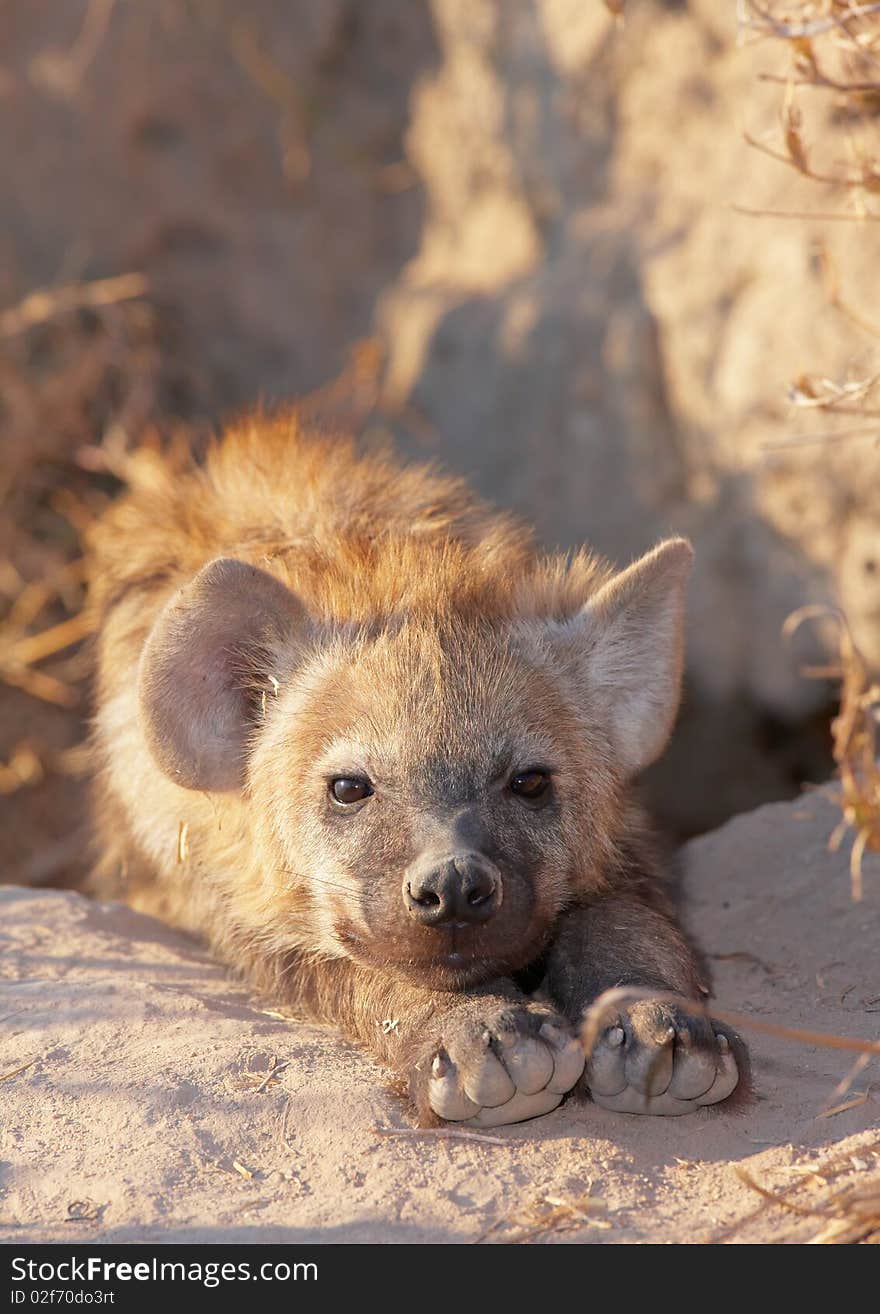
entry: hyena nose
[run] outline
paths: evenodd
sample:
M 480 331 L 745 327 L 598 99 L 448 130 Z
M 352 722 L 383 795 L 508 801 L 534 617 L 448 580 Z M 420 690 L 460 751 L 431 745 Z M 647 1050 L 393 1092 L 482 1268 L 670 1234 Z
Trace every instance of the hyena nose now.
M 423 925 L 441 927 L 457 924 L 478 924 L 486 921 L 494 915 L 501 903 L 501 877 L 495 866 L 479 854 L 453 854 L 438 862 L 434 859 L 428 864 L 410 870 L 403 884 L 404 903 L 411 915 Z

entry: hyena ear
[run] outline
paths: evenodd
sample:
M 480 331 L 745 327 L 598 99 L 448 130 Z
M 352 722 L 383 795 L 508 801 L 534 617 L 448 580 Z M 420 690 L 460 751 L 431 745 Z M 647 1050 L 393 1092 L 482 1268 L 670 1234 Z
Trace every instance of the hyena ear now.
M 218 558 L 208 564 L 169 600 L 153 627 L 143 651 L 138 676 L 139 713 L 148 746 L 159 767 L 174 782 L 187 789 L 229 792 L 244 784 L 249 737 L 255 721 L 254 686 L 261 673 L 267 685 L 275 651 L 297 631 L 308 626 L 308 616 L 299 600 L 279 580 L 262 570 L 238 560 Z
M 618 764 L 629 777 L 636 774 L 657 758 L 668 741 L 678 707 L 683 662 L 685 589 L 694 554 L 688 541 L 678 538 L 663 542 L 599 589 L 576 616 L 559 628 L 557 641 L 590 703 L 606 721 Z

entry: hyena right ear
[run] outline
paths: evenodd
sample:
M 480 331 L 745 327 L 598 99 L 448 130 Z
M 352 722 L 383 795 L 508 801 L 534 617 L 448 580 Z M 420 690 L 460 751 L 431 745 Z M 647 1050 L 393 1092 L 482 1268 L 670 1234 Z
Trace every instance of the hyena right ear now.
M 274 653 L 297 631 L 308 627 L 308 614 L 293 593 L 271 574 L 239 560 L 219 558 L 209 563 L 169 600 L 153 627 L 143 650 L 138 677 L 139 714 L 148 746 L 161 771 L 182 788 L 207 791 L 231 791 L 244 784 L 249 737 L 254 723 L 254 682 L 261 674 L 268 683 Z
M 684 594 L 694 554 L 686 539 L 669 539 L 613 577 L 592 596 L 578 614 L 555 628 L 554 638 L 557 649 L 598 722 L 604 722 L 617 765 L 627 777 L 637 774 L 658 757 L 668 740 L 679 704 L 684 642 Z

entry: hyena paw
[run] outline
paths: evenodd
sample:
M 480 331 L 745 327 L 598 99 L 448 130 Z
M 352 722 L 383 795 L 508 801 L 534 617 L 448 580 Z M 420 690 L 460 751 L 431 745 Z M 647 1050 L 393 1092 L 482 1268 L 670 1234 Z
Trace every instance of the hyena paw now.
M 595 1103 L 618 1112 L 659 1115 L 679 1115 L 726 1100 L 736 1088 L 741 1076 L 735 1053 L 745 1067 L 745 1051 L 736 1034 L 710 1018 L 690 1014 L 680 1008 L 648 1000 L 626 1008 L 600 1034 L 588 1059 L 584 1079 Z
M 548 1009 L 530 1004 L 518 1006 L 499 1003 L 470 1011 L 452 1014 L 445 1024 L 441 1043 L 423 1065 L 425 1084 L 421 1093 L 432 1113 L 444 1120 L 470 1126 L 493 1127 L 522 1121 L 551 1112 L 582 1075 L 584 1063 L 583 1051 L 567 1021 Z

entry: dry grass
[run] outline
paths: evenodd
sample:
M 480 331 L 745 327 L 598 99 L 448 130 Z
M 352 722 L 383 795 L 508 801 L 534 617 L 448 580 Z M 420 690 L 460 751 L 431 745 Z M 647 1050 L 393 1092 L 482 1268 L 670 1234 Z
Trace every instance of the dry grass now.
M 491 1238 L 494 1242 L 508 1244 L 530 1243 L 553 1234 L 587 1227 L 609 1229 L 613 1225 L 605 1215 L 605 1201 L 594 1192 L 594 1185 L 591 1181 L 581 1196 L 563 1198 L 551 1195 L 540 1196 L 518 1211 L 499 1219 L 476 1240 L 482 1244 Z
M 750 145 L 816 186 L 817 208 L 789 213 L 790 218 L 836 220 L 864 226 L 880 220 L 880 4 L 839 0 L 738 0 L 737 13 L 740 44 L 770 44 L 779 51 L 779 70 L 758 73 L 760 80 L 780 86 L 777 129 L 768 136 L 745 135 Z M 879 438 L 877 394 L 880 372 L 875 371 L 838 381 L 805 373 L 788 388 L 793 407 L 827 416 L 856 418 L 861 424 L 817 432 L 775 446 L 791 446 L 856 437 Z M 880 337 L 880 323 L 853 309 L 841 286 L 830 253 L 823 248 L 818 255 L 829 305 L 872 338 Z M 736 207 L 755 216 L 771 213 L 746 207 Z
M 729 1241 L 769 1209 L 781 1210 L 799 1220 L 800 1224 L 786 1240 L 818 1244 L 880 1244 L 880 1139 L 855 1153 L 849 1152 L 831 1157 L 819 1165 L 797 1166 L 795 1179 L 782 1189 L 772 1189 L 759 1182 L 740 1165 L 735 1170 L 738 1177 L 762 1199 L 757 1209 L 710 1239 L 714 1241 Z M 868 1174 L 865 1178 L 841 1182 L 843 1177 L 856 1172 Z M 816 1230 L 804 1236 L 804 1219 L 816 1224 Z
M 77 868 L 73 839 L 84 849 L 80 826 L 85 755 L 75 745 L 83 738 L 88 668 L 82 642 L 85 638 L 83 535 L 124 484 L 147 474 L 158 453 L 201 441 L 206 428 L 190 419 L 203 411 L 201 380 L 186 363 L 172 324 L 150 297 L 147 281 L 137 272 L 116 277 L 35 290 L 0 314 L 0 501 L 4 508 L 0 539 L 0 799 L 15 817 L 14 837 L 4 877 L 26 883 L 50 883 Z
M 80 616 L 84 578 L 80 538 L 133 471 L 135 452 L 164 448 L 181 427 L 181 396 L 194 390 L 172 367 L 174 343 L 167 338 L 158 310 L 144 297 L 148 287 L 139 274 L 119 278 L 37 291 L 0 315 L 2 406 L 0 410 L 0 494 L 7 510 L 0 536 L 0 678 L 49 701 L 72 707 L 76 702 L 75 680 L 45 676 L 37 669 L 43 662 L 76 644 L 86 632 Z
M 833 617 L 839 629 L 838 660 L 826 666 L 803 667 L 805 675 L 823 679 L 834 678 L 840 681 L 840 711 L 831 724 L 834 759 L 837 765 L 838 787 L 832 789 L 832 795 L 841 807 L 842 819 L 830 837 L 829 847 L 835 851 L 848 833 L 852 834 L 850 865 L 853 899 L 859 901 L 863 896 L 862 858 L 866 850 L 880 852 L 880 765 L 877 758 L 877 729 L 880 712 L 880 685 L 872 676 L 854 641 L 844 616 L 823 607 L 808 607 L 797 610 L 786 622 L 783 633 L 789 639 L 805 621 Z

